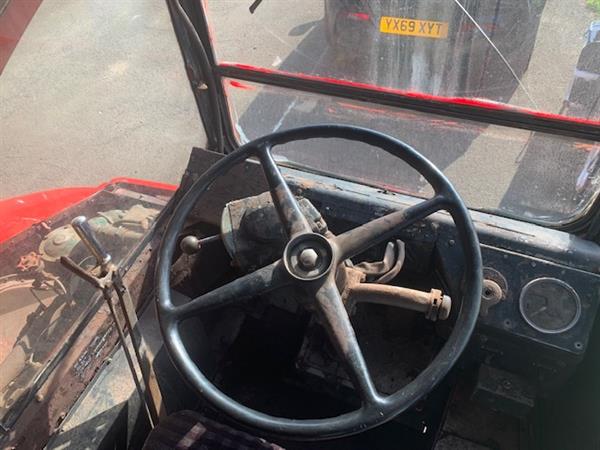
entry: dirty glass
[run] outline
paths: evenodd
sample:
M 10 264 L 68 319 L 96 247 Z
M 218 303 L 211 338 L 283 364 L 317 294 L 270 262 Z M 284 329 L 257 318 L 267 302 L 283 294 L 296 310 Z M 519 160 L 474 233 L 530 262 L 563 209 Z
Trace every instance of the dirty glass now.
M 288 2 L 263 0 L 251 14 L 246 0 L 207 1 L 207 16 L 218 63 L 236 63 L 277 71 L 335 79 L 451 99 L 464 98 L 504 104 L 600 124 L 600 27 L 599 16 L 581 0 L 566 1 L 548 0 L 310 0 L 290 6 Z M 583 213 L 597 194 L 600 153 L 598 144 L 493 126 L 485 126 L 361 103 L 339 101 L 325 95 L 315 96 L 228 80 L 225 87 L 240 142 L 274 131 L 310 123 L 339 122 L 368 126 L 408 141 L 440 167 L 457 185 L 471 207 L 505 213 L 537 221 L 559 223 L 571 220 Z M 298 151 L 286 155 L 290 162 L 305 163 L 307 158 L 318 167 L 327 167 L 332 173 L 395 185 L 398 189 L 418 194 L 423 191 L 421 180 L 398 171 L 392 174 L 387 158 L 363 156 L 369 152 L 349 152 L 347 145 L 323 145 L 318 158 Z
M 96 291 L 65 270 L 59 262 L 60 256 L 68 256 L 87 269 L 93 260 L 68 223 L 80 213 L 87 216 L 94 232 L 118 264 L 141 242 L 182 177 L 192 147 L 205 145 L 205 137 L 165 2 L 88 0 L 78 1 L 0 0 L 0 199 L 0 441 L 12 427 L 25 400 L 34 404 L 38 386 L 42 386 L 55 362 L 60 360 L 71 339 L 82 333 L 80 326 L 94 304 Z M 87 383 L 94 357 L 82 358 L 66 376 L 64 391 L 75 392 L 77 383 Z M 100 334 L 91 351 L 99 351 L 108 339 Z M 172 186 L 166 190 L 154 184 L 122 178 L 158 181 Z M 40 413 L 40 428 L 51 415 Z
M 418 150 L 437 165 L 449 178 L 463 198 L 472 208 L 535 220 L 555 223 L 574 219 L 596 198 L 598 183 L 595 170 L 589 175 L 586 171 L 589 160 L 600 151 L 598 143 L 560 137 L 499 126 L 487 126 L 480 123 L 361 102 L 339 99 L 287 89 L 231 80 L 225 80 L 233 120 L 241 140 L 251 140 L 272 131 L 303 125 L 315 125 L 321 123 L 340 123 L 362 126 L 397 137 Z M 298 142 L 273 149 L 282 164 L 299 165 L 422 197 L 431 196 L 431 188 L 419 174 L 400 160 L 380 150 L 350 141 L 329 139 Z M 561 174 L 554 178 L 546 174 Z
M 60 257 L 68 257 L 82 268 L 93 269 L 97 262 L 69 224 L 73 216 L 84 215 L 101 244 L 111 255 L 114 262 L 119 266 L 139 246 L 152 227 L 171 194 L 168 190 L 158 190 L 151 194 L 147 190 L 128 183 L 117 183 L 108 186 L 82 202 L 21 233 L 8 244 L 0 243 L 0 386 L 0 424 L 7 429 L 11 427 L 28 401 L 32 400 L 52 370 L 53 364 L 69 346 L 69 337 L 77 335 L 79 326 L 85 326 L 85 319 L 102 304 L 97 290 L 61 266 Z M 88 366 L 94 362 L 94 356 L 89 354 L 89 359 L 83 358 L 74 365 L 73 379 L 84 379 Z M 107 336 L 98 336 L 97 348 L 101 349 Z

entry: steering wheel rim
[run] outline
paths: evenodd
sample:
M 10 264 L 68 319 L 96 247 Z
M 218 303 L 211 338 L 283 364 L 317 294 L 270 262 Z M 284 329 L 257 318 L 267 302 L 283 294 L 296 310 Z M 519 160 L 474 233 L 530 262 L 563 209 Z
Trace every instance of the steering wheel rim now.
M 242 424 L 259 429 L 269 434 L 295 439 L 316 440 L 347 436 L 365 431 L 392 419 L 412 406 L 442 380 L 461 355 L 471 336 L 478 318 L 482 283 L 482 259 L 477 235 L 466 206 L 450 182 L 436 166 L 409 145 L 390 136 L 364 128 L 345 125 L 318 125 L 291 129 L 267 135 L 242 146 L 216 163 L 200 177 L 178 203 L 166 228 L 160 248 L 156 272 L 158 317 L 168 352 L 175 366 L 196 391 L 214 407 Z M 338 138 L 356 141 L 377 147 L 401 159 L 423 175 L 435 191 L 434 197 L 404 211 L 404 220 L 399 224 L 389 224 L 376 244 L 397 233 L 400 229 L 441 209 L 447 210 L 453 218 L 465 260 L 460 308 L 454 328 L 444 345 L 427 367 L 412 381 L 390 396 L 381 398 L 367 379 L 357 390 L 364 396 L 361 409 L 334 417 L 323 419 L 294 419 L 271 416 L 242 405 L 221 391 L 207 379 L 188 355 L 178 330 L 179 323 L 198 312 L 186 305 L 175 307 L 171 301 L 170 268 L 179 235 L 192 208 L 218 177 L 237 164 L 255 155 L 261 161 L 275 203 L 290 240 L 308 235 L 305 225 L 294 228 L 291 218 L 298 222 L 306 221 L 297 205 L 284 205 L 293 198 L 270 153 L 273 147 L 291 142 L 318 138 Z M 361 237 L 360 232 L 349 234 L 356 230 L 365 232 L 366 225 L 378 222 L 380 229 L 386 222 L 385 218 L 401 218 L 401 212 L 395 212 L 338 236 L 340 248 L 353 250 L 339 252 L 338 243 L 332 244 L 333 262 L 337 263 L 372 246 L 354 243 Z M 281 273 L 287 271 L 290 256 L 284 252 L 282 259 L 268 266 L 270 272 L 260 273 L 253 283 L 281 282 Z M 322 313 L 333 321 L 338 319 L 339 302 L 330 300 L 325 288 L 316 287 L 315 294 Z M 202 308 L 227 305 L 229 301 L 218 294 L 205 298 Z M 333 270 L 319 276 L 330 290 Z M 360 375 L 362 354 L 359 347 L 359 361 L 351 362 Z M 315 281 L 306 279 L 306 287 Z M 243 291 L 238 287 L 239 296 L 243 296 Z

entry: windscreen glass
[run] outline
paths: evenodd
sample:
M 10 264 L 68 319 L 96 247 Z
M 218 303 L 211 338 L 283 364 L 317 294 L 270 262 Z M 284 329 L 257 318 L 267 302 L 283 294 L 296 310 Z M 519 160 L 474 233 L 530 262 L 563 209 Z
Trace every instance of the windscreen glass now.
M 306 94 L 299 91 L 228 80 L 224 84 L 237 137 L 240 143 L 270 132 L 312 123 L 350 123 L 382 131 L 409 142 L 452 178 L 471 207 L 504 213 L 543 222 L 566 222 L 583 213 L 596 195 L 600 152 L 596 143 L 424 114 L 384 107 L 374 103 L 342 101 L 329 94 L 327 83 L 339 81 L 365 87 L 456 102 L 463 100 L 522 108 L 532 114 L 541 113 L 600 125 L 600 22 L 595 21 L 596 14 L 584 1 L 564 2 L 545 0 L 311 0 L 293 3 L 264 0 L 254 9 L 247 0 L 205 1 L 206 15 L 218 64 L 257 69 L 266 74 L 285 73 L 324 82 L 321 94 Z M 387 158 L 370 157 L 370 151 L 350 151 L 353 145 L 319 143 L 317 153 L 310 156 L 310 148 L 286 154 L 289 163 L 307 164 L 336 174 L 383 184 L 418 195 L 424 192 L 421 179 L 393 170 Z
M 489 125 L 361 102 L 338 99 L 323 95 L 227 79 L 224 84 L 230 103 L 232 118 L 241 141 L 252 140 L 273 131 L 304 125 L 316 125 L 320 123 L 338 123 L 362 126 L 397 137 L 418 150 L 444 172 L 471 208 L 538 221 L 557 223 L 572 220 L 584 212 L 598 194 L 598 183 L 595 166 L 591 165 L 600 151 L 597 143 L 500 126 Z M 327 139 L 304 141 L 274 148 L 274 153 L 282 164 L 299 166 L 421 197 L 429 197 L 432 193 L 431 187 L 416 171 L 397 158 L 378 149 L 346 140 Z
M 94 268 L 95 260 L 69 224 L 76 217 L 84 214 L 97 238 L 119 267 L 124 268 L 151 232 L 183 174 L 192 146 L 205 146 L 205 137 L 165 2 L 0 0 L 0 439 L 14 436 L 15 426 L 30 406 L 37 408 L 35 436 L 54 429 L 58 415 L 69 410 L 68 396 L 74 400 L 94 375 L 94 371 L 117 339 L 105 305 L 95 289 L 63 267 L 60 257 L 67 257 L 84 269 Z M 55 389 L 61 389 L 55 397 L 50 394 Z

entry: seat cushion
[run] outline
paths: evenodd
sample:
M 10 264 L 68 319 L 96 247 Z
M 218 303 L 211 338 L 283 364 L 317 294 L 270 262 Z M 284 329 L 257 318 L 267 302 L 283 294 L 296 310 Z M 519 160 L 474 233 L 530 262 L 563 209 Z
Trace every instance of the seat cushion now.
M 150 433 L 144 445 L 144 450 L 186 450 L 190 449 L 203 450 L 283 450 L 280 446 L 270 443 L 265 440 L 235 429 L 207 418 L 198 413 L 191 411 L 181 411 L 164 418 Z

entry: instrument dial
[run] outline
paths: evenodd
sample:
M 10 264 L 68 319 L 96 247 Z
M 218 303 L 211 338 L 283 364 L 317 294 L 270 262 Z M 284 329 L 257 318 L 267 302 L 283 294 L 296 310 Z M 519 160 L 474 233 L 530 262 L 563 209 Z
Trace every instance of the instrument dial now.
M 519 302 L 520 310 L 524 319 L 530 326 L 543 333 L 562 333 L 572 328 L 578 320 L 581 313 L 581 303 L 578 295 L 572 287 L 561 280 L 553 278 L 539 278 L 528 283 L 522 290 Z

